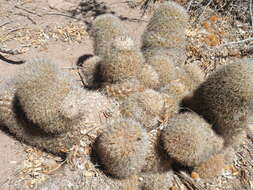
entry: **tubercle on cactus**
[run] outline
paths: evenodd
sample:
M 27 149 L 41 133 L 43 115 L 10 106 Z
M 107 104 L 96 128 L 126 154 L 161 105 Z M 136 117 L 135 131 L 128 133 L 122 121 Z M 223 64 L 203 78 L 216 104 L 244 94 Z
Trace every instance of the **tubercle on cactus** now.
M 114 40 L 110 45 L 110 47 L 106 52 L 103 57 L 101 64 L 102 75 L 103 81 L 113 83 L 120 82 L 131 79 L 136 78 L 138 73 L 141 71 L 141 67 L 144 62 L 143 56 L 142 55 L 140 51 L 135 46 L 134 42 L 131 38 L 126 36 L 127 37 L 119 37 Z
M 163 110 L 164 106 L 164 97 L 158 92 L 154 90 L 150 89 L 147 89 L 141 92 L 134 93 L 131 95 L 120 104 L 120 109 L 121 113 L 123 116 L 132 118 L 139 122 L 149 131 L 155 128 L 159 125 L 160 115 Z

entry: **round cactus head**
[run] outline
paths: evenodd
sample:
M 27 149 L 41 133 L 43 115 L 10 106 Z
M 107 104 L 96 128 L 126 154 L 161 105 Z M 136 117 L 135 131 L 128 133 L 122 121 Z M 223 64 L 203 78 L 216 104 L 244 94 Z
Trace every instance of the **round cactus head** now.
M 209 158 L 213 154 L 221 150 L 223 146 L 223 142 L 222 138 L 218 137 L 212 130 L 210 125 L 203 119 L 196 114 L 190 113 L 183 113 L 185 114 L 180 114 L 170 120 L 168 124 L 165 128 L 161 136 L 164 147 L 169 156 L 175 160 L 183 165 L 191 167 L 198 165 Z
M 102 77 L 105 82 L 115 83 L 117 82 L 121 82 L 125 80 L 136 78 L 137 74 L 141 71 L 141 67 L 144 61 L 143 57 L 141 53 L 135 46 L 134 41 L 129 37 L 125 36 L 123 37 L 119 37 L 117 38 L 111 43 L 110 48 L 108 48 L 102 61 L 101 69 L 102 73 Z
M 164 106 L 164 99 L 162 95 L 158 92 L 150 89 L 144 90 L 146 91 L 134 93 L 121 103 L 120 109 L 123 116 L 132 118 L 139 122 L 149 131 L 157 127 L 159 123 L 160 119 L 160 114 L 162 113 Z
M 142 83 L 145 88 L 149 88 L 154 89 L 158 88 L 160 84 L 159 77 L 158 73 L 156 71 L 152 66 L 147 64 L 143 64 L 143 65 L 140 72 L 137 76 L 137 77 L 141 83 Z
M 92 25 L 92 35 L 94 39 L 94 53 L 102 58 L 105 54 L 110 45 L 108 45 L 118 37 L 122 36 L 126 36 L 125 29 L 121 22 L 119 18 L 111 14 L 103 14 L 105 15 L 98 16 L 95 20 Z
M 150 20 L 146 30 L 142 36 L 142 42 L 143 40 L 142 49 L 159 47 L 168 48 L 185 48 L 185 30 L 187 25 L 188 19 L 188 15 L 185 9 L 176 3 L 171 1 L 170 2 L 166 2 L 160 5 Z
M 102 164 L 105 168 L 107 173 L 113 176 L 121 178 L 127 177 L 135 174 L 141 171 L 144 164 L 144 161 L 147 155 L 148 149 L 148 139 L 146 131 L 141 127 L 140 123 L 130 119 L 120 119 L 110 122 L 106 129 L 98 138 L 95 146 L 95 150 Z
M 170 57 L 165 55 L 158 54 L 148 59 L 147 63 L 151 65 L 156 71 L 157 72 L 159 77 L 160 85 L 159 87 L 165 86 L 167 84 L 171 81 L 177 79 L 178 71 L 177 67 L 176 66 Z
M 15 79 L 17 81 L 15 85 L 16 89 L 16 96 L 21 106 L 25 113 L 27 118 L 47 132 L 52 133 L 59 133 L 68 129 L 70 120 L 66 117 L 61 114 L 61 105 L 63 100 L 71 90 L 75 84 L 73 78 L 67 73 L 61 70 L 59 66 L 47 60 L 37 59 L 38 60 L 33 60 L 25 64 L 19 71 Z

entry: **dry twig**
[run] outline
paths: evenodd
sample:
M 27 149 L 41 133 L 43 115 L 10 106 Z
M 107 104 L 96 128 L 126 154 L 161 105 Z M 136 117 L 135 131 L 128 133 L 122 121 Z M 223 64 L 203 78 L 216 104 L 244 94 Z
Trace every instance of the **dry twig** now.
M 83 86 L 84 87 L 88 85 L 86 84 L 84 79 L 80 71 L 80 69 L 78 69 L 77 72 L 79 76 Z
M 252 30 L 253 32 L 253 19 L 252 6 L 252 2 L 253 0 L 250 0 L 249 11 L 250 9 L 251 22 Z
M 82 20 L 73 16 L 61 13 L 45 13 L 44 15 L 43 13 L 43 17 L 45 14 L 45 16 L 49 15 L 62 16 L 74 19 L 78 21 L 80 21 Z
M 191 177 L 187 176 L 188 175 L 183 172 L 181 170 L 180 172 L 176 172 L 176 174 L 180 179 L 182 182 L 188 189 L 193 190 L 205 190 L 205 189 L 195 182 Z
M 11 55 L 15 55 L 24 53 L 25 52 L 20 49 L 10 49 L 5 47 L 1 47 L 0 45 L 0 53 L 10 54 Z
M 6 22 L 0 25 L 0 28 L 6 25 L 11 23 L 13 21 L 9 21 L 7 22 Z
M 253 36 L 252 38 L 248 38 L 243 40 L 231 42 L 219 45 L 218 47 L 221 47 L 233 45 L 244 43 L 251 41 L 253 41 Z
M 33 11 L 26 9 L 22 7 L 20 7 L 16 5 L 14 7 L 18 9 L 22 10 L 28 13 L 33 14 L 37 16 L 41 17 L 43 16 Z
M 37 24 L 32 18 L 25 14 L 21 13 L 17 13 L 16 15 L 24 16 L 25 17 L 29 20 L 34 24 Z

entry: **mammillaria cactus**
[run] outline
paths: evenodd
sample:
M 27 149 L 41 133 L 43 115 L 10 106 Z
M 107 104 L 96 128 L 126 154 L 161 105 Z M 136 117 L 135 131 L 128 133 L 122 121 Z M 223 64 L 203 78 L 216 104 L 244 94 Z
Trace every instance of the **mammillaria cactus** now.
M 181 99 L 189 94 L 190 92 L 188 88 L 188 86 L 187 86 L 179 79 L 175 80 L 174 80 L 167 84 L 165 87 L 161 88 L 160 92 L 161 92 L 170 96 L 174 97 L 178 102 L 178 104 L 180 103 Z
M 151 57 L 158 55 L 169 56 L 171 61 L 172 62 L 177 65 L 182 65 L 185 61 L 186 57 L 185 48 L 186 43 L 185 38 L 186 29 L 188 20 L 188 15 L 185 9 L 176 3 L 174 2 L 165 2 L 159 6 L 150 20 L 148 25 L 142 36 L 142 48 L 141 48 L 145 58 L 148 62 Z
M 120 20 L 120 19 L 115 16 L 111 14 L 106 14 L 100 16 L 96 18 L 92 25 L 92 34 L 94 41 L 94 53 L 98 56 L 102 58 L 104 56 L 110 45 L 109 44 L 117 38 L 119 37 L 126 36 L 126 34 L 125 29 Z
M 222 149 L 223 145 L 223 139 L 217 136 L 212 130 L 210 125 L 203 119 L 196 114 L 186 112 L 186 113 L 178 115 L 170 120 L 167 126 L 165 127 L 161 136 L 164 147 L 169 156 L 175 160 L 183 165 L 191 167 L 196 166 L 205 161 L 214 154 L 218 152 Z
M 58 155 L 62 155 L 69 152 L 74 144 L 79 143 L 80 141 L 86 139 L 82 132 L 88 128 L 95 128 L 94 132 L 101 130 L 106 122 L 108 116 L 106 116 L 107 112 L 113 112 L 114 108 L 116 108 L 106 97 L 96 92 L 91 92 L 79 87 L 72 87 L 70 90 L 62 100 L 61 104 L 62 114 L 66 115 L 71 119 L 68 127 L 72 130 L 64 130 L 55 134 L 50 131 L 43 129 L 49 127 L 46 125 L 41 127 L 39 123 L 34 123 L 24 111 L 23 106 L 20 102 L 19 97 L 17 94 L 15 87 L 20 85 L 15 82 L 11 83 L 7 82 L 7 83 L 2 84 L 0 95 L 0 120 L 1 126 L 7 127 L 10 132 L 16 136 L 19 140 L 47 151 Z M 35 82 L 42 84 L 37 84 L 39 86 L 44 83 L 41 79 Z M 50 85 L 51 82 L 49 78 L 47 81 Z M 45 109 L 44 108 L 41 104 L 41 109 Z M 19 75 L 16 79 L 20 79 Z M 48 124 L 50 128 L 51 123 Z M 53 127 L 57 127 L 57 124 Z M 73 117 L 78 115 L 78 117 Z
M 101 76 L 104 82 L 108 82 L 113 83 L 121 82 L 127 79 L 131 79 L 136 78 L 137 73 L 141 70 L 141 65 L 144 61 L 143 57 L 140 51 L 136 47 L 134 42 L 126 33 L 123 26 L 119 19 L 115 16 L 111 15 L 104 15 L 99 17 L 94 21 L 93 25 L 94 35 L 94 50 L 95 54 L 102 58 L 101 63 Z
M 135 45 L 133 40 L 129 37 L 125 36 L 123 37 L 119 37 L 114 40 L 110 45 L 110 47 L 105 53 L 102 60 L 101 69 L 103 81 L 112 83 L 121 82 L 128 79 L 136 78 L 137 74 L 140 72 L 142 64 L 145 62 L 141 53 Z
M 64 110 L 61 106 L 64 99 L 70 91 L 74 83 L 72 78 L 67 74 L 60 70 L 59 66 L 47 60 L 37 59 L 39 60 L 33 60 L 25 64 L 22 69 L 20 69 L 15 79 L 17 81 L 15 86 L 16 90 L 15 94 L 23 111 L 24 111 L 27 118 L 37 125 L 46 132 L 54 134 L 64 132 L 69 129 L 71 121 L 78 115 L 65 115 L 66 112 Z M 74 106 L 70 106 L 67 110 Z
M 82 70 L 86 83 L 84 89 L 74 82 L 71 76 L 65 73 L 56 65 L 44 60 L 39 60 L 27 63 L 20 70 L 13 83 L 0 84 L 0 126 L 5 127 L 21 141 L 49 152 L 59 155 L 67 155 L 67 165 L 64 172 L 63 178 L 57 176 L 55 184 L 49 179 L 48 189 L 65 179 L 66 183 L 60 185 L 58 189 L 65 188 L 67 182 L 72 184 L 65 189 L 87 187 L 87 183 L 92 183 L 94 179 L 99 185 L 100 190 L 104 188 L 103 183 L 107 188 L 135 189 L 139 188 L 145 190 L 168 189 L 168 175 L 175 168 L 173 164 L 179 164 L 188 167 L 205 179 L 220 173 L 226 161 L 226 157 L 232 157 L 226 152 L 230 146 L 224 146 L 224 138 L 227 145 L 237 142 L 247 122 L 248 117 L 252 112 L 253 85 L 251 80 L 253 76 L 253 67 L 250 61 L 243 61 L 225 66 L 213 74 L 205 81 L 203 73 L 196 63 L 183 65 L 186 59 L 185 48 L 186 43 L 185 35 L 188 17 L 186 10 L 173 2 L 165 2 L 156 10 L 147 27 L 142 37 L 142 44 L 141 51 L 128 35 L 119 18 L 108 14 L 97 17 L 92 26 L 94 41 L 94 56 L 86 60 Z M 83 179 L 83 168 L 92 170 L 97 178 L 87 178 Z M 93 162 L 98 161 L 101 166 L 100 172 Z M 71 171 L 72 164 L 78 167 Z M 184 110 L 180 110 L 181 105 L 186 106 Z M 126 187 L 131 181 L 133 186 Z M 73 164 L 76 158 L 79 163 Z M 93 155 L 98 157 L 92 159 Z
M 203 72 L 197 64 L 197 63 L 192 62 L 194 63 L 186 64 L 188 65 L 183 65 L 182 68 L 181 72 L 179 76 L 180 81 L 188 88 L 189 92 L 189 93 L 193 93 L 193 92 L 204 80 L 204 74 Z
M 124 119 L 123 118 L 110 122 L 107 127 L 107 128 L 98 138 L 95 146 L 95 150 L 101 162 L 106 169 L 108 173 L 116 177 L 123 178 L 139 173 L 144 165 L 144 161 L 147 155 L 148 149 L 148 139 L 146 131 L 141 127 L 141 124 L 131 119 Z
M 199 83 L 204 81 L 204 72 L 203 72 L 198 64 L 198 62 L 194 62 L 189 64 L 184 65 L 184 68 L 186 72 L 190 75 L 192 79 Z
M 178 78 L 179 70 L 176 66 L 172 59 L 168 56 L 162 54 L 158 54 L 148 59 L 147 63 L 151 65 L 156 71 L 158 73 L 160 85 L 159 87 L 164 86 L 173 80 L 177 79 Z
M 187 57 L 186 56 L 185 49 L 169 49 L 161 47 L 154 48 L 150 47 L 151 48 L 141 49 L 144 57 L 147 63 L 148 63 L 149 59 L 150 59 L 155 56 L 160 55 L 165 57 L 169 57 L 169 62 L 173 62 L 176 66 L 182 66 L 184 64 Z
M 139 122 L 149 131 L 157 127 L 159 123 L 160 117 L 164 107 L 164 99 L 162 95 L 160 93 L 150 89 L 148 89 L 142 92 L 134 93 L 121 103 L 120 109 L 123 116 L 132 118 L 137 121 Z
M 247 119 L 252 112 L 253 92 L 253 83 L 251 82 L 253 78 L 253 65 L 252 61 L 246 59 L 242 59 L 244 60 L 236 61 L 221 68 L 217 71 L 212 74 L 196 89 L 192 98 L 188 98 L 183 101 L 186 106 L 195 111 L 206 119 L 211 123 L 214 124 L 214 128 L 218 134 L 224 137 L 226 145 L 234 144 L 237 140 L 242 132 L 247 126 Z
M 84 79 L 85 85 L 85 87 L 92 88 L 96 88 L 100 85 L 99 82 L 101 76 L 100 75 L 101 60 L 103 60 L 99 57 L 97 56 L 93 56 L 89 58 L 84 62 L 84 63 L 81 68 L 81 72 Z
M 172 161 L 168 156 L 163 148 L 162 144 L 161 146 L 161 141 L 160 134 L 161 136 L 161 131 L 160 129 L 156 129 L 151 131 L 148 133 L 148 145 L 149 143 L 148 150 L 148 155 L 145 160 L 145 164 L 142 170 L 143 173 L 165 173 L 171 170 L 172 168 Z
M 63 151 L 61 145 L 58 140 L 59 138 L 63 141 L 64 137 L 59 135 L 55 137 L 51 134 L 47 134 L 38 127 L 36 125 L 32 125 L 26 117 L 25 119 L 25 115 L 21 108 L 17 98 L 15 96 L 15 89 L 12 83 L 11 87 L 8 83 L 1 89 L 0 100 L 1 100 L 0 105 L 0 120 L 1 126 L 7 127 L 10 133 L 14 134 L 16 138 L 31 145 L 39 147 L 43 149 L 46 149 L 51 152 L 58 154 L 64 153 L 64 149 Z M 65 146 L 69 146 L 66 143 Z
M 185 9 L 176 3 L 174 2 L 167 2 L 162 4 L 161 4 L 154 14 L 150 20 L 146 30 L 143 34 L 142 38 L 143 44 L 143 49 L 150 48 L 155 48 L 159 47 L 168 48 L 185 48 L 185 31 L 188 21 L 188 15 Z
M 159 76 L 155 69 L 150 65 L 146 64 L 143 64 L 140 72 L 137 76 L 137 78 L 145 88 L 155 89 L 159 87 L 160 82 L 159 80 Z
M 113 84 L 109 83 L 104 83 L 103 86 L 102 92 L 108 96 L 108 97 L 112 97 L 118 100 L 123 100 L 125 99 L 132 94 L 137 92 L 141 92 L 145 90 L 145 86 L 139 80 L 135 79 L 130 79 L 132 80 L 127 80 L 122 82 Z

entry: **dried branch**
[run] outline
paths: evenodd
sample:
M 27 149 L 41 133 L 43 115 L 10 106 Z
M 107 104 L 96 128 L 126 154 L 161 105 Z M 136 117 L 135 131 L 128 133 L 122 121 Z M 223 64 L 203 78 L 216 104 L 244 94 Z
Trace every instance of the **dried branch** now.
M 61 13 L 46 13 L 44 14 L 43 15 L 43 16 L 52 15 L 58 16 L 62 16 L 74 19 L 80 21 L 82 20 L 73 16 Z
M 253 0 L 250 0 L 249 10 L 250 12 L 251 20 L 252 32 L 253 30 L 253 19 L 252 6 L 252 2 Z
M 34 24 L 37 24 L 32 18 L 25 14 L 21 13 L 16 13 L 18 14 L 14 14 L 17 15 L 24 16 L 25 17 L 29 20 Z
M 176 174 L 180 179 L 182 182 L 188 189 L 193 190 L 206 190 L 198 184 L 190 177 L 186 174 L 184 172 L 180 171 L 181 172 L 176 172 Z
M 231 42 L 222 44 L 217 47 L 221 47 L 233 45 L 244 43 L 251 41 L 253 41 L 253 36 L 252 38 L 248 38 L 243 40 Z
M 88 85 L 86 84 L 84 79 L 79 69 L 78 68 L 77 72 L 79 76 L 83 86 L 84 87 Z
M 1 47 L 0 45 L 0 53 L 10 54 L 11 55 L 15 55 L 24 53 L 24 51 L 20 49 L 10 49 L 5 47 Z
M 28 13 L 33 14 L 37 16 L 41 17 L 43 16 L 33 11 L 26 9 L 22 7 L 20 7 L 16 5 L 14 7 L 18 9 L 22 10 Z
M 6 22 L 0 25 L 0 28 L 8 24 L 12 23 L 12 21 L 7 21 L 9 22 Z

